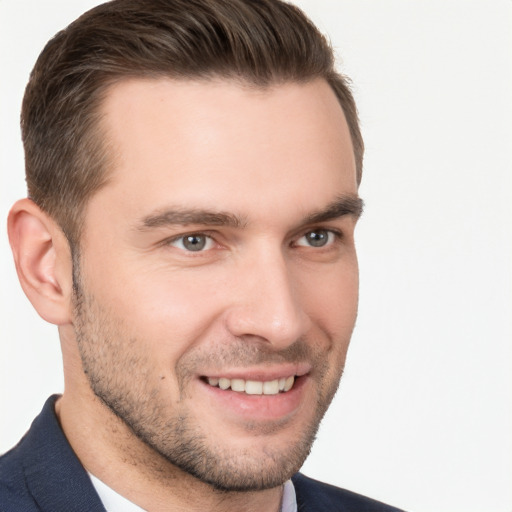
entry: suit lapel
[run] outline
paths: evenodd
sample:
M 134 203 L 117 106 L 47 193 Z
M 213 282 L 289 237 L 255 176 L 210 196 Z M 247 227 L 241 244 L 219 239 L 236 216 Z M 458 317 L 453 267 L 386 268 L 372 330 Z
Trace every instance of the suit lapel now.
M 26 437 L 23 456 L 23 463 L 27 486 L 42 512 L 106 512 L 85 470 L 74 453 L 63 433 L 54 412 L 54 405 L 58 396 L 54 395 L 46 403 L 41 413 L 34 421 Z

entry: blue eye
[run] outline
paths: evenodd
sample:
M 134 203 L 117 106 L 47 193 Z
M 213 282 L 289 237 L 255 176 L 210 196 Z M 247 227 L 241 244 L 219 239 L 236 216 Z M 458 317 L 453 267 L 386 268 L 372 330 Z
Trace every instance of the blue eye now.
M 335 238 L 336 234 L 330 230 L 322 229 L 317 229 L 311 231 L 307 233 L 299 239 L 296 243 L 296 245 L 301 246 L 306 246 L 319 248 L 332 244 Z
M 209 236 L 202 234 L 188 234 L 180 237 L 174 240 L 170 244 L 171 246 L 191 252 L 197 252 L 209 249 L 213 246 L 213 240 Z

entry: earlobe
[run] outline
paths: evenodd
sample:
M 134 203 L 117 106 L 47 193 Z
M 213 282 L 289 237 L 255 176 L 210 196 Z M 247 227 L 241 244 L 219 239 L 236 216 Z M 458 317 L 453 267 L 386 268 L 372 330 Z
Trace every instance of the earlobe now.
M 17 272 L 22 288 L 39 315 L 48 322 L 58 325 L 63 325 L 71 321 L 72 301 L 72 269 L 71 254 L 67 240 L 59 226 L 30 199 L 22 199 L 14 204 L 9 214 L 8 221 L 8 232 Z

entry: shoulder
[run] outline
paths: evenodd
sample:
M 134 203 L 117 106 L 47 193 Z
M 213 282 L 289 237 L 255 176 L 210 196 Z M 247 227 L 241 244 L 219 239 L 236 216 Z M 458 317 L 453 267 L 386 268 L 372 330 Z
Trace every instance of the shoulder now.
M 324 483 L 310 478 L 298 473 L 292 479 L 295 489 L 297 497 L 298 512 L 311 512 L 328 510 L 332 512 L 403 512 L 398 509 L 359 494 Z
M 2 512 L 6 512 L 35 511 L 39 510 L 30 493 L 27 487 L 24 473 L 23 464 L 24 438 L 16 446 L 6 453 L 0 456 L 0 508 Z
M 48 399 L 39 415 L 34 420 L 29 430 L 18 444 L 0 458 L 0 512 L 12 512 L 69 511 L 106 512 L 91 482 L 87 473 L 74 453 L 63 432 L 54 411 L 54 404 L 58 397 L 54 395 Z

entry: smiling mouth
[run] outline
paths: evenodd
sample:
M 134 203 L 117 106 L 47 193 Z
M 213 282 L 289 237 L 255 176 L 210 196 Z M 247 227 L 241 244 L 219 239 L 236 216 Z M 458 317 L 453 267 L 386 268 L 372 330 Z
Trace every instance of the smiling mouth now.
M 276 395 L 280 393 L 285 393 L 291 390 L 295 382 L 295 376 L 293 375 L 288 377 L 266 381 L 261 381 L 238 379 L 239 378 L 230 379 L 221 377 L 219 378 L 208 377 L 203 380 L 211 386 L 219 388 L 222 390 L 229 390 L 250 395 Z

